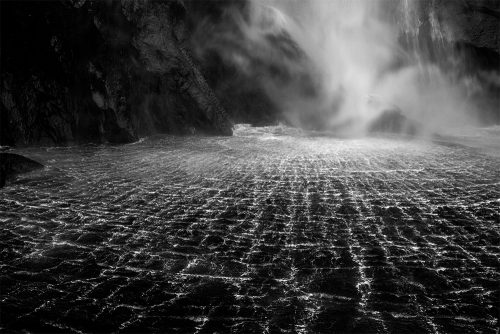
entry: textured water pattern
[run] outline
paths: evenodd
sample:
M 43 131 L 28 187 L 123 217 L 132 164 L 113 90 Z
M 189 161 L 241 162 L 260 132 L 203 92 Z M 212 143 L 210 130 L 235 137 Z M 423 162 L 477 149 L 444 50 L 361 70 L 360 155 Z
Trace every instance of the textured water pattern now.
M 1 331 L 100 332 L 104 331 L 186 333 L 279 333 L 411 333 L 496 332 L 500 296 L 500 157 L 459 145 L 385 138 L 343 139 L 286 134 L 277 130 L 239 130 L 233 138 L 160 137 L 127 146 L 27 149 L 18 151 L 47 165 L 43 171 L 23 176 L 0 191 Z

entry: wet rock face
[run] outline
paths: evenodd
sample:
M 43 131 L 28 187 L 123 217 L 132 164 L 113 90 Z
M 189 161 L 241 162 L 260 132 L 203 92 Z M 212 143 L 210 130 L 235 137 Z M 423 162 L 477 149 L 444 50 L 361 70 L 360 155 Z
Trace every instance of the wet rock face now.
M 441 0 L 435 2 L 433 6 L 442 20 L 453 27 L 455 34 L 454 39 L 458 42 L 467 43 L 476 48 L 481 48 L 500 53 L 500 40 L 499 36 L 500 28 L 498 21 L 500 17 L 500 2 L 493 0 L 473 0 L 459 1 Z
M 421 48 L 428 52 L 433 53 L 429 44 L 444 43 L 449 48 L 455 48 L 455 52 L 466 58 L 468 70 L 498 70 L 500 65 L 500 2 L 488 0 L 468 0 L 462 1 L 436 0 L 434 1 L 420 1 L 416 7 L 420 14 L 419 41 Z M 443 57 L 443 54 L 435 50 L 434 54 L 428 55 L 432 57 Z
M 484 113 L 482 117 L 485 123 L 500 123 L 500 114 L 497 107 L 500 103 L 500 83 L 498 79 L 500 75 L 500 2 L 495 0 L 466 0 L 460 1 L 448 0 L 418 1 L 417 10 L 419 14 L 419 29 L 418 46 L 425 56 L 459 77 L 465 78 L 482 88 L 473 94 L 477 101 L 480 110 Z
M 2 79 L 0 83 L 1 130 L 0 140 L 2 144 L 27 144 L 44 142 L 62 144 L 69 142 L 100 142 L 121 143 L 135 141 L 139 135 L 157 132 L 185 133 L 196 131 L 218 134 L 231 134 L 231 125 L 225 116 L 225 112 L 179 42 L 184 38 L 183 25 L 185 10 L 181 3 L 173 1 L 153 1 L 139 2 L 123 0 L 112 2 L 75 1 L 27 2 L 2 2 L 2 37 Z
M 186 0 L 185 4 L 188 11 L 186 28 L 190 36 L 186 43 L 200 69 L 221 102 L 235 123 L 247 123 L 258 126 L 274 124 L 279 121 L 286 122 L 282 114 L 283 109 L 274 98 L 276 87 L 281 91 L 284 87 L 294 84 L 301 87 L 310 85 L 311 78 L 301 71 L 305 61 L 304 53 L 286 32 L 277 33 L 269 31 L 266 35 L 261 37 L 267 41 L 269 48 L 264 47 L 260 41 L 252 40 L 244 28 L 246 24 L 255 25 L 249 18 L 251 14 L 250 1 L 246 0 L 235 1 L 231 0 L 209 1 Z M 284 101 L 288 97 L 283 96 Z

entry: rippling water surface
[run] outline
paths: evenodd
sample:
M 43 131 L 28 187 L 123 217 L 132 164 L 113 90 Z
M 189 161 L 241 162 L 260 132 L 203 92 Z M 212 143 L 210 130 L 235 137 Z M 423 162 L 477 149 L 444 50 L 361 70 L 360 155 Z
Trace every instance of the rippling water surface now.
M 277 128 L 256 130 L 241 127 L 232 138 L 178 137 L 156 137 L 131 145 L 24 149 L 17 152 L 45 163 L 46 169 L 19 177 L 14 183 L 0 190 L 1 331 L 95 332 L 99 331 L 187 333 L 201 332 L 270 333 L 325 333 L 346 332 L 403 333 L 494 332 L 498 327 L 498 306 L 500 302 L 500 157 L 477 148 L 455 144 L 390 138 L 346 139 L 306 136 Z

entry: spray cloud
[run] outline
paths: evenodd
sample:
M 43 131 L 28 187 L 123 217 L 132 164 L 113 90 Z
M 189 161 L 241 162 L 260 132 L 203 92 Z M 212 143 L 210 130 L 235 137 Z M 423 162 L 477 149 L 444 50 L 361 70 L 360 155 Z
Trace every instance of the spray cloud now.
M 231 23 L 210 47 L 218 49 L 225 60 L 238 66 L 244 72 L 255 75 L 271 99 L 279 106 L 290 123 L 297 126 L 334 131 L 338 133 L 357 135 L 365 133 L 374 121 L 389 110 L 402 113 L 404 118 L 423 125 L 430 131 L 436 131 L 446 127 L 471 124 L 474 107 L 469 98 L 469 92 L 480 88 L 457 76 L 453 67 L 459 61 L 446 47 L 454 32 L 450 27 L 441 25 L 434 12 L 426 13 L 431 27 L 430 44 L 423 47 L 421 41 L 422 17 L 420 2 L 404 0 L 252 0 L 248 4 L 245 11 L 227 10 L 226 17 Z

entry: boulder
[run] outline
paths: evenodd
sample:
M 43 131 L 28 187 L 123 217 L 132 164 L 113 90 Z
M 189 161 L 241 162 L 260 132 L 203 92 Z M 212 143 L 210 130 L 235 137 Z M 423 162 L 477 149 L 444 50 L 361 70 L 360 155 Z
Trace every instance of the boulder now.
M 17 154 L 10 153 L 6 153 L 2 152 L 0 155 L 0 188 L 4 186 L 7 180 L 12 178 L 20 174 L 30 172 L 44 167 L 43 165 L 33 160 Z
M 374 120 L 370 123 L 368 128 L 368 132 L 373 133 L 394 133 L 411 135 L 415 135 L 419 133 L 422 129 L 421 125 L 405 116 L 399 109 L 389 109 L 384 111 Z

